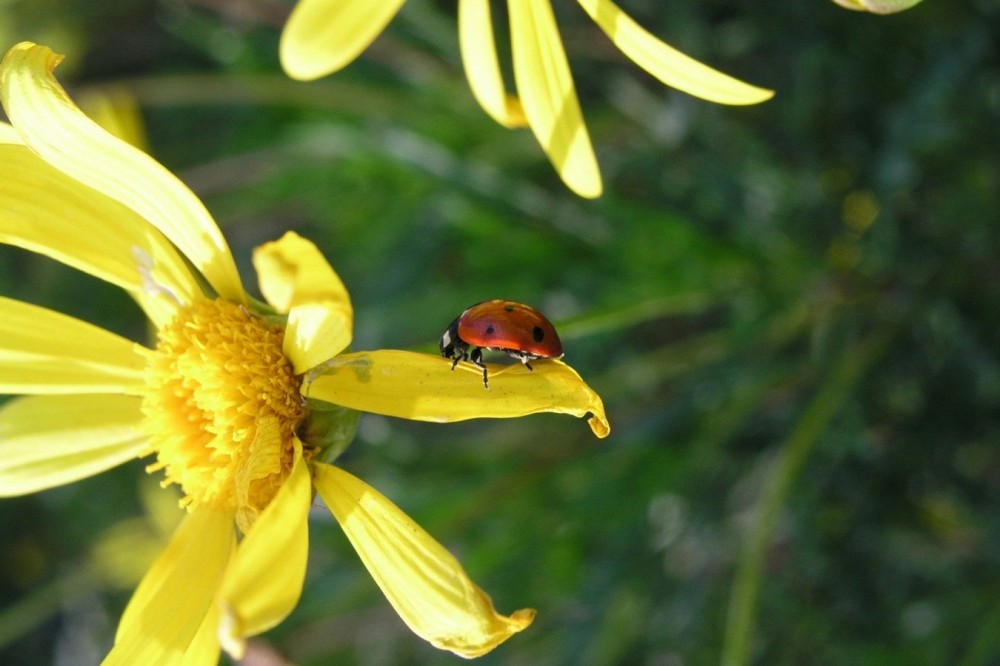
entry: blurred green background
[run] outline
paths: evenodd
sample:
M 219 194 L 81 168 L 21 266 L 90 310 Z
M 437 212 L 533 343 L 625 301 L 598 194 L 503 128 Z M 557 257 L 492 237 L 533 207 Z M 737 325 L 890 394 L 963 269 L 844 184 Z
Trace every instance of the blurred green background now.
M 610 440 L 596 441 L 583 421 L 554 416 L 436 426 L 366 415 L 342 464 L 388 495 L 454 552 L 504 613 L 527 606 L 540 611 L 533 626 L 479 661 L 485 664 L 1000 664 L 1000 1 L 931 1 L 889 18 L 848 12 L 825 0 L 746 3 L 733 0 L 622 0 L 633 17 L 666 42 L 726 72 L 777 91 L 773 101 L 747 109 L 716 106 L 667 89 L 627 61 L 571 1 L 554 3 L 607 188 L 597 202 L 577 199 L 560 183 L 529 132 L 500 129 L 475 105 L 461 69 L 452 1 L 410 0 L 380 39 L 346 71 L 311 84 L 291 83 L 277 66 L 277 42 L 290 0 L 4 0 L 0 5 L 2 49 L 28 38 L 69 54 L 59 76 L 78 101 L 91 92 L 128 91 L 141 108 L 151 152 L 202 196 L 227 235 L 249 285 L 251 248 L 292 229 L 318 243 L 352 293 L 356 316 L 355 349 L 400 348 L 430 350 L 451 319 L 470 303 L 501 296 L 535 305 L 558 324 L 569 361 L 604 398 L 613 429 Z M 110 644 L 118 616 L 157 539 L 141 461 L 45 494 L 0 501 L 0 664 L 97 664 Z M 259 657 L 302 664 L 453 664 L 458 658 L 431 648 L 404 628 L 326 512 L 314 515 L 307 587 L 296 612 L 258 642 Z M 140 340 L 146 335 L 141 313 L 122 292 L 42 258 L 1 247 L 0 293 L 73 314 Z

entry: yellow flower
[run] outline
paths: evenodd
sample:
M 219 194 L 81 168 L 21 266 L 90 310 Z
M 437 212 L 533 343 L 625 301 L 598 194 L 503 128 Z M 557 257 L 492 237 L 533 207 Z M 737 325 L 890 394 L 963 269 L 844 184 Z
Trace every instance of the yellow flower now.
M 479 417 L 512 417 L 545 410 L 586 416 L 599 437 L 609 432 L 600 399 L 565 363 L 539 363 L 529 378 L 522 368 L 493 369 L 491 392 L 483 391 L 476 368 L 450 372 L 447 358 L 398 351 L 344 352 L 351 341 L 353 311 L 344 285 L 313 245 L 292 233 L 257 249 L 253 258 L 267 306 L 246 296 L 228 246 L 202 202 L 173 175 L 146 154 L 105 132 L 80 112 L 53 77 L 60 58 L 45 47 L 23 42 L 9 51 L 0 67 L 0 97 L 13 126 L 0 123 L 0 241 L 46 255 L 124 288 L 138 302 L 157 332 L 151 348 L 42 307 L 0 297 L 0 393 L 23 395 L 0 408 L 0 496 L 20 495 L 75 481 L 142 455 L 157 455 L 148 471 L 163 471 L 163 485 L 178 484 L 187 513 L 164 551 L 148 570 L 123 614 L 107 664 L 216 663 L 221 649 L 239 659 L 248 638 L 278 624 L 293 608 L 301 594 L 308 550 L 307 520 L 314 491 L 323 498 L 385 595 L 413 631 L 436 646 L 469 658 L 484 654 L 533 621 L 532 609 L 501 616 L 452 556 L 384 496 L 330 462 L 353 436 L 353 409 L 441 423 Z
M 506 93 L 493 35 L 490 0 L 458 0 L 458 29 L 465 71 L 474 96 L 487 113 L 504 127 L 529 126 L 566 185 L 581 197 L 599 197 L 603 189 L 600 173 L 581 111 L 550 0 L 507 0 L 517 97 Z M 402 5 L 404 0 L 299 0 L 283 30 L 280 45 L 280 58 L 285 71 L 294 79 L 311 80 L 340 69 L 357 57 L 385 27 Z M 577 0 L 584 10 L 628 58 L 667 85 L 697 97 L 723 104 L 755 104 L 771 98 L 774 92 L 745 83 L 721 73 L 677 51 L 642 28 L 611 0 Z

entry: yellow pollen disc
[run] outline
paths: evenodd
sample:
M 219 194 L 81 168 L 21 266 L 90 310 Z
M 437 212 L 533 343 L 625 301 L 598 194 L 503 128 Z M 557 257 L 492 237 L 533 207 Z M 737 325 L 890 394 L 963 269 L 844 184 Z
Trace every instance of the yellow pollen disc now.
M 294 434 L 304 415 L 298 380 L 282 351 L 283 330 L 248 312 L 244 307 L 222 300 L 204 300 L 179 313 L 172 322 L 159 331 L 157 345 L 148 366 L 143 411 L 157 460 L 147 471 L 165 470 L 165 484 L 177 483 L 184 490 L 184 505 L 208 505 L 235 513 L 240 530 L 246 532 L 292 470 Z

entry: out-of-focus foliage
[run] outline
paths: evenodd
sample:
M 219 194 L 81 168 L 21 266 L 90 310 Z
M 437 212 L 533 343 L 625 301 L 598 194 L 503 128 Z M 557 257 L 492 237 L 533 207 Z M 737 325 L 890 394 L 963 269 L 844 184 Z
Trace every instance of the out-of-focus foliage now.
M 568 358 L 605 400 L 614 434 L 595 441 L 586 425 L 553 416 L 443 426 L 365 416 L 343 463 L 389 496 L 456 553 L 502 611 L 537 607 L 536 623 L 480 663 L 585 664 L 766 664 L 994 664 L 1000 657 L 1000 269 L 1000 4 L 992 0 L 926 3 L 892 17 L 855 14 L 824 1 L 765 3 L 622 0 L 623 7 L 653 33 L 704 62 L 778 91 L 773 101 L 748 109 L 720 108 L 666 89 L 616 60 L 621 56 L 573 3 L 555 3 L 607 187 L 601 200 L 584 202 L 565 190 L 528 133 L 510 133 L 482 114 L 466 88 L 455 38 L 453 3 L 412 0 L 363 58 L 337 76 L 304 85 L 279 74 L 276 38 L 292 3 L 211 1 L 5 2 L 0 33 L 13 40 L 68 34 L 77 67 L 62 78 L 74 92 L 125 87 L 143 110 L 150 150 L 203 196 L 240 256 L 291 228 L 318 242 L 349 287 L 358 317 L 354 348 L 431 348 L 450 320 L 467 305 L 491 297 L 513 298 L 539 307 L 558 324 Z M 96 663 L 110 643 L 127 592 L 85 575 L 102 531 L 142 513 L 137 492 L 144 465 L 140 463 L 39 496 L 0 501 L 0 660 L 5 664 Z M 453 663 L 408 632 L 367 575 L 336 524 L 319 521 L 313 533 L 307 588 L 299 607 L 259 648 L 301 664 Z M 0 246 L 0 293 L 77 315 L 137 339 L 145 335 L 139 310 L 115 289 L 31 255 Z

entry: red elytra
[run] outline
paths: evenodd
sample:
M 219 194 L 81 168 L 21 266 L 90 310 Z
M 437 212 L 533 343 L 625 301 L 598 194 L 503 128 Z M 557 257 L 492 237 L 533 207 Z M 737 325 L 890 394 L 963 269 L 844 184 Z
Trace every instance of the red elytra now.
M 555 328 L 544 315 L 529 306 L 513 301 L 498 299 L 479 303 L 469 307 L 452 322 L 442 336 L 439 345 L 442 355 L 453 360 L 452 367 L 453 371 L 459 360 L 468 360 L 483 370 L 484 387 L 488 388 L 488 372 L 482 361 L 482 350 L 493 350 L 502 351 L 519 360 L 531 371 L 529 361 L 537 359 L 560 358 L 563 354 L 561 342 Z

